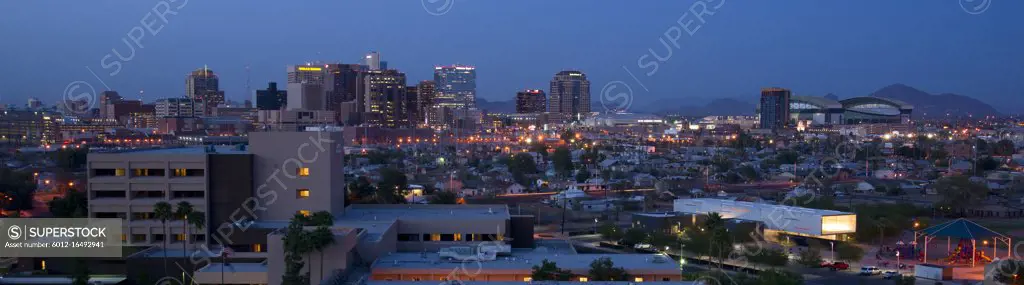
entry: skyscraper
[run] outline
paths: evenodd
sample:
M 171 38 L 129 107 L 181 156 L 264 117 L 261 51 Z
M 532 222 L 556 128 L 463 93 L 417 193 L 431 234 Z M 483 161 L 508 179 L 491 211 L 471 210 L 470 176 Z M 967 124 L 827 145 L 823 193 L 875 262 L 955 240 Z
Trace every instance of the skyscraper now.
M 382 64 L 379 53 L 375 51 L 372 51 L 366 55 L 365 58 L 365 65 L 368 66 L 369 70 L 382 70 Z
M 517 92 L 516 97 L 516 113 L 541 113 L 546 112 L 547 106 L 547 99 L 545 93 L 541 90 L 526 90 Z
M 562 115 L 566 118 L 571 118 L 571 120 L 579 120 L 580 115 L 590 113 L 590 83 L 584 73 L 574 70 L 566 70 L 556 74 L 550 85 L 550 92 L 548 112 L 557 113 Z
M 417 93 L 417 109 L 416 114 L 417 116 L 414 125 L 425 124 L 427 121 L 428 114 L 433 103 L 433 99 L 436 93 L 436 87 L 435 82 L 429 80 L 425 80 L 418 83 L 416 87 Z
M 444 118 L 452 117 L 442 115 L 458 110 L 471 108 L 475 108 L 476 86 L 476 74 L 475 67 L 462 65 L 452 65 L 448 66 L 436 66 L 434 72 L 435 91 L 428 120 L 431 126 L 452 126 L 455 122 Z
M 287 90 L 279 90 L 276 82 L 269 82 L 268 88 L 264 90 L 257 90 L 256 95 L 256 104 L 258 110 L 279 110 L 285 106 L 287 102 Z
M 326 67 L 319 65 L 305 64 L 307 65 L 296 65 L 288 67 L 287 100 L 287 108 L 290 110 L 294 109 L 317 110 L 324 110 L 327 103 L 327 89 L 325 85 Z
M 760 115 L 759 128 L 764 129 L 777 129 L 784 128 L 788 123 L 790 115 L 789 112 L 791 92 L 787 89 L 774 87 L 769 88 L 763 88 L 761 92 L 759 109 Z
M 420 116 L 418 113 L 420 109 L 419 107 L 418 92 L 418 87 L 414 85 L 412 86 L 406 86 L 405 105 L 404 107 L 405 111 L 405 115 L 407 119 L 409 126 L 414 126 L 421 122 L 417 121 Z
M 225 102 L 225 93 L 219 89 L 219 77 L 209 68 L 204 67 L 196 70 L 187 75 L 186 80 L 186 98 L 196 101 L 201 101 L 206 108 L 202 111 L 204 115 L 212 113 L 212 109 Z
M 390 128 L 408 127 L 408 119 L 405 108 L 406 102 L 406 78 L 405 74 L 394 70 L 372 70 L 367 72 L 364 79 L 366 91 L 365 94 L 365 118 L 367 123 L 373 126 L 378 126 Z
M 362 106 L 363 77 L 366 67 L 358 64 L 345 64 L 338 63 L 334 64 L 325 64 L 326 72 L 324 81 L 327 88 L 326 110 L 333 111 L 339 114 L 341 113 L 341 105 L 345 102 L 357 102 L 357 106 Z M 357 112 L 362 110 L 356 110 Z

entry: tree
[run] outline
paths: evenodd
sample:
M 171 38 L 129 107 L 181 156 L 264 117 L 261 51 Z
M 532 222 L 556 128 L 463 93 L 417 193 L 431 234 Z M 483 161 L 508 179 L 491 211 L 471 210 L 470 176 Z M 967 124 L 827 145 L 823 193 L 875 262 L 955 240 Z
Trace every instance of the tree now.
M 309 285 L 310 278 L 308 271 L 302 274 L 302 270 L 305 265 L 302 256 L 312 251 L 312 239 L 310 234 L 304 230 L 305 225 L 309 222 L 310 219 L 300 214 L 296 214 L 290 221 L 285 231 L 283 239 L 285 256 L 284 260 L 285 264 L 285 270 L 282 279 L 282 285 Z
M 618 241 L 623 238 L 624 232 L 618 228 L 619 227 L 612 222 L 607 220 L 601 224 L 598 229 L 599 234 L 601 235 L 603 239 L 611 241 Z
M 975 167 L 978 173 L 985 171 L 996 170 L 1001 164 L 1000 162 L 989 156 L 984 157 L 980 158 L 976 161 L 976 165 Z
M 621 241 L 627 245 L 633 245 L 638 244 L 642 242 L 646 239 L 647 235 L 641 228 L 632 227 L 625 231 L 625 232 Z
M 74 262 L 75 262 L 72 277 L 72 285 L 89 285 L 90 273 L 88 269 L 88 265 L 85 259 L 81 258 L 77 258 Z
M 755 263 L 773 267 L 779 267 L 786 266 L 788 262 L 788 255 L 783 250 L 775 248 L 757 248 L 747 247 L 747 252 L 745 255 L 749 261 Z
M 188 217 L 194 213 L 194 208 L 188 201 L 182 201 L 177 204 L 177 208 L 174 214 L 174 216 L 181 219 L 183 228 L 182 231 L 183 232 L 181 242 L 182 240 L 182 244 L 183 254 L 187 257 L 189 256 L 189 252 L 187 248 L 188 242 L 190 238 L 188 222 Z M 165 239 L 170 237 L 168 235 Z M 181 281 L 187 281 L 186 279 Z
M 535 162 L 533 156 L 526 153 L 517 153 L 510 158 L 508 168 L 516 182 L 522 184 L 528 184 L 525 178 L 525 174 L 535 174 L 538 170 Z
M 348 203 L 355 202 L 355 201 L 364 202 L 374 195 L 376 192 L 376 188 L 372 185 L 367 177 L 363 176 L 359 176 L 357 179 L 351 182 L 347 186 L 347 191 L 348 199 L 344 202 Z
M 579 169 L 576 174 L 575 179 L 577 183 L 584 183 L 590 178 L 590 174 L 588 170 L 584 168 L 583 169 Z
M 70 188 L 63 197 L 56 198 L 48 202 L 49 211 L 54 217 L 61 218 L 84 218 L 87 214 L 87 199 L 85 193 Z
M 1004 139 L 997 142 L 993 147 L 993 154 L 1001 156 L 1009 156 L 1016 153 L 1016 148 L 1015 144 L 1011 141 L 1006 139 Z
M 552 161 L 555 170 L 560 176 L 564 177 L 568 177 L 572 173 L 573 167 L 572 159 L 570 150 L 566 146 L 557 147 L 552 156 Z
M 165 276 L 169 275 L 167 264 L 167 241 L 169 238 L 169 232 L 166 225 L 167 221 L 174 218 L 174 214 L 172 211 L 172 207 L 169 203 L 165 202 L 159 202 L 154 205 L 154 217 L 161 221 L 163 232 L 163 248 L 164 266 Z
M 185 218 L 187 224 L 196 229 L 196 231 L 201 231 L 206 227 L 205 221 L 205 217 L 203 213 L 194 211 L 187 214 Z M 191 270 L 195 272 L 194 263 L 190 263 L 192 267 Z M 186 243 L 191 236 L 186 236 Z M 186 259 L 188 256 L 186 254 Z
M 648 243 L 657 248 L 662 248 L 679 245 L 679 240 L 677 236 L 664 231 L 657 231 L 652 233 L 648 237 Z
M 864 253 L 863 249 L 855 245 L 848 243 L 843 242 L 836 244 L 835 251 L 839 260 L 850 262 L 851 261 L 859 261 L 863 257 Z
M 399 204 L 405 202 L 402 192 L 408 187 L 407 180 L 408 179 L 404 173 L 394 168 L 385 168 L 380 171 L 381 179 L 377 184 L 376 199 L 378 203 L 385 204 Z
M 991 275 L 993 280 L 1010 285 L 1024 285 L 1024 261 L 1011 259 L 1008 259 L 999 261 L 994 271 Z
M 429 204 L 457 204 L 458 196 L 454 192 L 446 191 L 437 191 L 433 196 L 429 198 Z
M 962 210 L 976 205 L 984 200 L 988 195 L 988 189 L 986 185 L 971 181 L 969 177 L 965 176 L 951 176 L 939 179 L 934 186 L 940 197 L 940 201 L 938 201 L 938 206 Z
M 324 274 L 323 268 L 324 264 L 324 249 L 331 245 L 335 243 L 334 234 L 327 225 L 319 225 L 311 234 L 311 238 L 312 248 L 319 253 L 320 266 L 319 270 L 320 274 L 320 278 L 317 280 L 323 280 Z
M 784 164 L 796 164 L 799 160 L 800 154 L 795 151 L 787 150 L 788 151 L 783 151 L 777 154 L 776 159 L 779 163 Z
M 716 212 L 712 212 L 708 214 L 707 218 L 704 223 L 705 228 L 709 230 L 715 229 L 719 228 L 724 227 L 724 220 L 720 214 Z
M 798 255 L 797 262 L 802 265 L 811 268 L 816 268 L 820 266 L 822 262 L 822 258 L 820 252 L 816 247 L 810 247 L 805 250 L 801 251 Z
M 603 257 L 593 260 L 590 264 L 590 268 L 588 274 L 591 281 L 626 281 L 630 279 L 630 276 L 623 267 L 614 267 L 612 260 L 608 257 Z
M 556 263 L 543 259 L 541 265 L 534 265 L 532 268 L 531 279 L 534 281 L 568 281 L 572 279 L 573 275 L 570 271 L 558 268 Z
M 764 285 L 801 285 L 805 283 L 802 275 L 793 272 L 775 269 L 762 270 L 758 275 L 758 280 L 755 284 Z

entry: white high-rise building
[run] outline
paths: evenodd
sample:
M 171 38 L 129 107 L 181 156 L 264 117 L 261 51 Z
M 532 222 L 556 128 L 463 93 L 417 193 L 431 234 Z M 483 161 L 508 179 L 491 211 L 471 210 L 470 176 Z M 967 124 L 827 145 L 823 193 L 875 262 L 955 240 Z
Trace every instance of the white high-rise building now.
M 306 64 L 289 66 L 287 70 L 288 74 L 287 91 L 287 109 L 290 110 L 300 109 L 305 110 L 325 110 L 327 102 L 327 93 L 328 89 L 325 85 L 325 78 L 327 74 L 325 66 L 319 65 Z

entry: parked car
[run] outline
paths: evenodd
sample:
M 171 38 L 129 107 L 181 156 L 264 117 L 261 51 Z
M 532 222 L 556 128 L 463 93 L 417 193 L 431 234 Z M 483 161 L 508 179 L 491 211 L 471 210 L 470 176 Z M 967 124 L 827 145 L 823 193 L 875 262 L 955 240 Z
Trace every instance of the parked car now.
M 842 262 L 834 262 L 830 267 L 830 269 L 834 271 L 841 270 L 848 270 L 849 268 L 849 264 Z
M 861 268 L 860 275 L 867 275 L 865 276 L 876 275 L 881 274 L 881 271 L 878 267 L 874 266 L 865 266 Z
M 890 271 L 885 271 L 883 274 L 883 278 L 886 279 L 891 279 L 896 277 L 900 275 L 895 271 L 889 270 Z

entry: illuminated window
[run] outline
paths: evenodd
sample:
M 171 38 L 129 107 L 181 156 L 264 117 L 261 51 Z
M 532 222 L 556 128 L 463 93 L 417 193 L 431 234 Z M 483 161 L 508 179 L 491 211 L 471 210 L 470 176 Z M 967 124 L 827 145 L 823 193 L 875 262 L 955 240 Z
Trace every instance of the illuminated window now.
M 309 176 L 309 171 L 310 171 L 308 167 L 301 167 L 297 169 L 297 175 L 300 176 L 304 177 Z
M 311 214 L 309 210 L 301 210 L 299 211 L 298 212 L 298 213 L 304 216 L 309 217 Z
M 45 260 L 41 260 L 40 264 L 41 270 L 45 270 L 47 269 L 46 266 L 46 262 Z
M 523 280 L 525 282 L 532 282 L 532 277 L 524 277 Z
M 441 234 L 431 234 L 430 239 L 430 241 L 440 241 L 441 239 Z
M 122 168 L 117 168 L 115 171 L 115 176 L 125 176 L 126 174 L 126 169 Z
M 588 277 L 579 277 L 579 281 L 582 282 L 588 282 L 589 278 L 588 280 Z
M 174 176 L 177 177 L 182 177 L 186 176 L 186 169 L 182 168 L 177 168 L 179 169 L 174 169 Z
M 253 252 L 263 252 L 262 249 L 262 244 L 253 244 L 252 249 Z
M 179 234 L 175 235 L 175 240 L 178 241 L 185 241 L 186 239 L 186 235 L 184 234 Z
M 127 234 L 121 234 L 121 241 L 123 242 L 127 241 Z
M 309 197 L 310 193 L 309 189 L 300 189 L 296 190 L 296 198 L 300 198 L 300 199 Z
M 461 233 L 458 233 L 454 234 L 454 241 L 463 241 L 463 235 Z
M 635 277 L 634 280 L 634 282 L 642 282 L 645 280 L 641 277 Z

